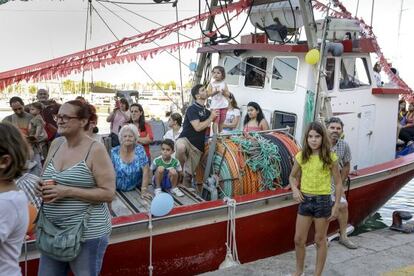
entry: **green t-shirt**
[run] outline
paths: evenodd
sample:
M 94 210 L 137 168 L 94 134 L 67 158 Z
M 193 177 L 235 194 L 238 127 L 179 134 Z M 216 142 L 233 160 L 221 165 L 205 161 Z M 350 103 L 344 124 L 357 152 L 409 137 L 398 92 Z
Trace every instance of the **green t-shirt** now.
M 176 159 L 172 157 L 171 158 L 168 162 L 164 160 L 163 160 L 162 156 L 158 156 L 158 157 L 154 159 L 151 165 L 151 170 L 155 170 L 159 167 L 161 166 L 165 168 L 165 169 L 169 169 L 173 168 L 178 172 L 182 171 L 182 168 L 179 161 Z
M 331 195 L 331 170 L 328 168 L 324 168 L 322 160 L 320 160 L 319 155 L 311 155 L 308 161 L 305 164 L 302 160 L 302 152 L 299 152 L 295 157 L 298 163 L 301 168 L 301 188 L 300 188 L 303 193 L 315 195 Z M 335 153 L 331 152 L 331 158 L 334 162 L 338 159 Z

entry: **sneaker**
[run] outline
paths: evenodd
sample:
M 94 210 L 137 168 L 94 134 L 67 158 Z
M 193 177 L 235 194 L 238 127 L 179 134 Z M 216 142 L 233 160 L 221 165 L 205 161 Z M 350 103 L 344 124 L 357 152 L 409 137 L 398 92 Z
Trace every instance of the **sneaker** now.
M 349 239 L 347 238 L 345 239 L 339 239 L 339 244 L 340 244 L 348 248 L 349 249 L 356 249 L 359 247 Z
M 156 188 L 155 191 L 155 195 L 157 195 L 161 193 L 162 192 L 161 188 Z
M 184 195 L 178 187 L 173 188 L 171 189 L 171 193 L 172 193 L 177 196 L 180 197 L 184 196 Z

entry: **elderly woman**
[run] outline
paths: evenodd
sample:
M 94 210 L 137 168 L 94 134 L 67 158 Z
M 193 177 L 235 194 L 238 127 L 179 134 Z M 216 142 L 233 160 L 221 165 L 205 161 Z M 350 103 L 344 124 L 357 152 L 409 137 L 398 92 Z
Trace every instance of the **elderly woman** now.
M 141 187 L 142 196 L 146 196 L 147 187 L 149 182 L 149 165 L 147 156 L 142 145 L 136 143 L 139 138 L 138 130 L 136 126 L 132 124 L 129 124 L 122 127 L 119 133 L 120 146 L 115 147 L 111 151 L 111 157 L 116 175 L 116 189 L 123 191 L 129 191 L 137 187 Z
M 145 116 L 144 111 L 141 105 L 136 103 L 135 103 L 130 106 L 131 119 L 129 123 L 133 124 L 137 127 L 139 135 L 137 139 L 137 143 L 143 145 L 146 154 L 150 163 L 150 159 L 151 160 L 149 144 L 153 141 L 154 138 L 151 126 L 147 123 L 145 121 Z
M 52 144 L 47 157 L 42 178 L 44 182 L 38 187 L 38 191 L 42 193 L 43 205 L 41 212 L 50 222 L 60 229 L 68 229 L 82 222 L 86 223 L 82 233 L 81 251 L 76 258 L 68 262 L 64 262 L 45 254 L 41 254 L 40 260 L 39 275 L 66 275 L 70 268 L 74 275 L 99 275 L 103 258 L 108 242 L 108 237 L 111 231 L 111 222 L 107 204 L 113 200 L 115 193 L 115 176 L 111 161 L 104 146 L 90 138 L 87 134 L 92 113 L 91 107 L 77 100 L 67 102 L 60 107 L 58 114 L 54 117 L 58 126 L 58 134 L 63 137 L 55 140 Z M 53 179 L 54 183 L 46 182 Z

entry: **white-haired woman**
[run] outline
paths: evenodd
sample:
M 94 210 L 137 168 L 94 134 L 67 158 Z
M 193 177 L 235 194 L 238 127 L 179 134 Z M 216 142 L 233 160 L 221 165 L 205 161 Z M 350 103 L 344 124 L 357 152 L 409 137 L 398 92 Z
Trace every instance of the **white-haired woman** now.
M 111 151 L 111 157 L 116 175 L 116 189 L 123 191 L 129 191 L 135 189 L 136 187 L 141 188 L 142 195 L 146 195 L 147 188 L 149 181 L 149 170 L 148 159 L 143 146 L 137 143 L 139 136 L 138 130 L 136 126 L 132 124 L 128 124 L 122 127 L 118 135 L 119 136 L 120 146 L 114 147 Z

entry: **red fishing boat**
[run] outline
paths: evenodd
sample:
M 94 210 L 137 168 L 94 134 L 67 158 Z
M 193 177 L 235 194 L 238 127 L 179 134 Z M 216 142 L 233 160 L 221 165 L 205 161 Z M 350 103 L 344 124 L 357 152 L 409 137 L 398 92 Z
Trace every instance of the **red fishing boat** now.
M 346 139 L 353 153 L 352 168 L 347 193 L 349 204 L 349 224 L 356 225 L 378 209 L 414 177 L 414 154 L 395 159 L 398 95 L 407 95 L 413 91 L 399 78 L 392 74 L 371 30 L 362 20 L 355 18 L 337 0 L 335 9 L 318 1 L 298 0 L 238 1 L 213 9 L 206 15 L 200 14 L 196 20 L 188 19 L 179 22 L 207 20 L 207 40 L 198 51 L 200 57 L 196 74 L 196 83 L 207 80 L 212 56 L 218 54 L 218 63 L 224 67 L 227 75 L 226 82 L 240 104 L 243 117 L 248 102 L 253 100 L 260 104 L 274 131 L 260 135 L 284 148 L 278 185 L 271 189 L 263 188 L 262 183 L 246 165 L 233 141 L 223 137 L 213 138 L 205 162 L 204 190 L 201 194 L 184 187 L 179 188 L 186 194 L 183 198 L 174 198 L 175 206 L 168 215 L 149 219 L 148 212 L 149 202 L 140 199 L 139 191 L 118 192 L 114 205 L 113 229 L 104 260 L 102 275 L 147 275 L 151 269 L 155 275 L 191 275 L 217 269 L 229 253 L 242 263 L 252 261 L 292 250 L 297 206 L 289 189 L 284 188 L 293 156 L 298 149 L 296 142 L 301 140 L 306 124 L 313 120 L 322 120 L 334 114 L 344 120 Z M 94 68 L 106 63 L 117 62 L 119 51 L 113 44 L 107 45 L 40 64 L 33 69 L 50 66 L 59 68 L 60 72 L 30 71 L 28 67 L 0 74 L 0 84 L 5 85 L 24 79 L 48 77 L 72 72 L 81 66 Z M 217 38 L 213 16 L 226 11 L 239 13 L 246 9 L 248 18 L 259 31 L 242 37 L 240 43 L 228 44 L 230 37 Z M 39 255 L 35 248 L 33 235 L 23 253 L 21 265 L 29 275 L 36 275 Z M 382 88 L 375 83 L 371 53 L 377 53 L 385 71 L 390 74 L 391 84 Z M 154 53 L 150 50 L 118 57 L 123 61 Z M 314 9 L 326 11 L 330 16 L 320 21 L 314 21 Z M 90 55 L 109 48 L 114 55 L 109 62 L 106 56 Z M 162 32 L 158 29 L 139 37 L 145 40 Z M 298 29 L 305 28 L 307 41 L 300 41 Z M 337 223 L 331 223 L 329 232 L 334 233 L 338 227 Z M 178 48 L 195 41 L 176 44 Z M 312 243 L 313 236 L 309 235 L 308 243 Z M 209 177 L 212 173 L 219 177 Z

